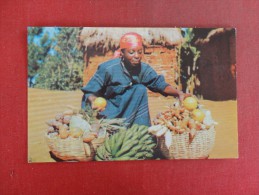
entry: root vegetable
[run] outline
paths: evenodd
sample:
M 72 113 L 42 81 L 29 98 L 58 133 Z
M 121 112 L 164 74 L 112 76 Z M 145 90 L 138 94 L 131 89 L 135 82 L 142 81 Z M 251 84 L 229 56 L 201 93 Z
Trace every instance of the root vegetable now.
M 55 121 L 53 125 L 55 128 L 59 129 L 59 127 L 63 125 L 61 122 Z
M 54 119 L 50 119 L 52 120 L 49 120 L 45 123 L 50 126 L 54 126 L 54 123 L 57 121 Z
M 78 138 L 82 136 L 83 134 L 83 130 L 79 128 L 73 128 L 69 131 L 71 132 L 69 133 L 71 137 L 76 138 Z
M 167 126 L 170 131 L 176 131 L 177 130 L 176 127 L 173 126 L 173 125 L 169 125 Z
M 180 108 L 179 112 L 182 113 L 184 113 L 185 109 L 183 106 L 182 108 Z
M 91 123 L 91 128 L 93 132 L 98 132 L 101 126 L 99 123 L 93 123 L 92 125 Z
M 201 130 L 202 128 L 202 124 L 198 122 L 195 122 L 196 131 L 197 130 Z
M 193 140 L 196 134 L 197 133 L 195 129 L 191 129 L 189 135 L 189 142 L 190 144 Z
M 48 127 L 47 131 L 48 133 L 52 133 L 55 132 L 55 131 L 53 127 Z
M 64 115 L 62 113 L 58 113 L 57 115 L 56 113 L 55 119 L 58 121 L 63 119 Z
M 61 139 L 65 139 L 69 136 L 69 132 L 65 129 L 60 129 L 59 132 L 59 136 Z
M 154 120 L 153 118 L 153 123 L 154 125 L 158 125 L 159 123 L 157 118 L 155 118 Z
M 87 143 L 92 141 L 93 140 L 97 137 L 97 134 L 93 133 L 88 133 L 88 134 L 83 136 L 83 141 Z
M 185 131 L 185 129 L 181 129 L 177 128 L 176 129 L 175 131 L 180 134 L 184 133 Z
M 63 119 L 63 123 L 65 124 L 69 124 L 71 119 L 71 116 L 65 115 Z
M 160 113 L 159 112 L 156 116 L 157 119 L 161 119 L 159 118 L 163 115 Z
M 64 117 L 67 116 L 72 116 L 74 114 L 73 110 L 67 110 L 63 112 Z
M 195 128 L 196 125 L 194 120 L 192 119 L 191 118 L 188 122 L 188 127 L 191 129 Z

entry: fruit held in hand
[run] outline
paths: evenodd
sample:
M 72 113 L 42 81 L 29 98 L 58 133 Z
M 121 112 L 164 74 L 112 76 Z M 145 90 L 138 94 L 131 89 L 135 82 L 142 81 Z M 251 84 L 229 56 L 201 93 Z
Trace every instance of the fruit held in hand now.
M 107 101 L 103 98 L 102 97 L 98 97 L 94 100 L 93 105 L 93 107 L 99 110 L 104 110 L 107 105 Z
M 202 122 L 203 122 L 205 116 L 204 112 L 198 109 L 196 109 L 192 111 L 192 118 L 197 121 Z
M 185 100 L 184 98 L 183 105 L 186 109 L 190 111 L 196 109 L 198 105 L 198 104 L 197 100 L 193 97 L 187 97 Z

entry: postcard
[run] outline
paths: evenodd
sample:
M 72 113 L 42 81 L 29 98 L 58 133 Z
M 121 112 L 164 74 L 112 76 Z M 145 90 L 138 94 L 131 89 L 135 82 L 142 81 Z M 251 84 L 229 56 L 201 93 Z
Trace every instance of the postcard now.
M 75 162 L 106 161 L 150 160 L 208 159 L 221 159 L 238 158 L 237 100 L 236 85 L 236 28 L 132 28 L 108 27 L 28 27 L 27 41 L 28 47 L 28 162 L 32 163 L 43 162 Z

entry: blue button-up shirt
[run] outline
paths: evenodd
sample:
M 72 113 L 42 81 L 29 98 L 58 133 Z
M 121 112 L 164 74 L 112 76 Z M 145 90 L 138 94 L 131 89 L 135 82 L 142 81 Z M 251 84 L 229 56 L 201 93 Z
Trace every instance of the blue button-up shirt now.
M 149 65 L 145 63 L 141 62 L 141 64 L 138 68 L 138 70 L 132 73 L 129 72 L 122 63 L 120 58 L 116 58 L 105 62 L 99 65 L 98 69 L 94 75 L 87 84 L 87 85 L 81 89 L 84 93 L 83 101 L 86 101 L 88 97 L 92 94 L 96 96 L 101 96 L 108 100 L 118 95 L 122 95 L 131 85 L 137 84 L 141 84 L 145 86 L 149 89 L 154 92 L 158 92 L 164 95 L 163 92 L 165 87 L 169 85 L 165 81 L 164 76 L 157 74 L 153 68 Z

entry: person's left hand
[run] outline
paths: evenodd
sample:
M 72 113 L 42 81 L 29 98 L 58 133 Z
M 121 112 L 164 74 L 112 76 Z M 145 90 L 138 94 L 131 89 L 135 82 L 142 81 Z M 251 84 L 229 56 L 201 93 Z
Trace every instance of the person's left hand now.
M 180 91 L 178 95 L 179 97 L 179 98 L 181 105 L 184 100 L 186 98 L 191 96 L 191 94 L 187 93 L 183 93 L 181 90 L 181 93 Z

